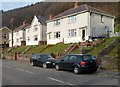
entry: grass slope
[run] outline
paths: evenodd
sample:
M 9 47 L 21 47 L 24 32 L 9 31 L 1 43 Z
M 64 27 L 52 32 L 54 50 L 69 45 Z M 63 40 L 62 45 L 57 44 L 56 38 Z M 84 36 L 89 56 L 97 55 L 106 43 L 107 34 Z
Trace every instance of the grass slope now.
M 27 54 L 37 53 L 41 53 L 39 52 L 47 46 L 48 45 L 41 45 L 39 46 L 34 46 L 31 48 L 32 49 L 28 51 Z
M 43 53 L 50 53 L 54 52 L 55 53 L 59 52 L 63 53 L 65 49 L 69 47 L 71 45 L 69 44 L 58 44 L 53 46 L 52 46 L 43 51 Z
M 108 45 L 114 40 L 117 38 L 113 37 L 112 38 L 108 38 L 105 42 L 106 43 L 100 44 L 102 45 L 97 46 L 90 52 L 88 53 L 94 55 L 95 56 L 100 52 Z

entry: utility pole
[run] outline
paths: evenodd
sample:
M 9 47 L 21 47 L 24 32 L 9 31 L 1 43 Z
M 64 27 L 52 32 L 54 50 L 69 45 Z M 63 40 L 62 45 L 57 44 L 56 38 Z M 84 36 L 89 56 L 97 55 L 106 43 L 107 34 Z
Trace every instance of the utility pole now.
M 12 46 L 13 49 L 13 29 L 14 31 L 13 27 L 13 23 L 14 21 L 12 17 L 10 20 L 11 27 L 11 31 L 12 35 L 11 33 L 12 42 L 11 40 Z

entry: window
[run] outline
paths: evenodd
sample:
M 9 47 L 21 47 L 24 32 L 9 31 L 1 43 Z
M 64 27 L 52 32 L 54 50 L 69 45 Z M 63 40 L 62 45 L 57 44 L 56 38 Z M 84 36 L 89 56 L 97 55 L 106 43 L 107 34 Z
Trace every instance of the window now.
M 4 42 L 4 44 L 7 44 L 7 42 Z
M 19 39 L 17 39 L 16 41 L 18 44 L 19 40 Z
M 86 60 L 92 60 L 90 59 L 95 60 L 95 57 L 91 55 L 83 55 L 83 59 Z
M 7 38 L 7 34 L 4 34 L 4 38 Z
M 35 26 L 34 31 L 37 31 L 38 28 L 36 27 Z
M 38 35 L 35 35 L 34 37 L 34 41 L 37 41 L 38 39 Z
M 66 61 L 68 61 L 69 56 L 65 56 L 63 60 Z
M 30 41 L 30 37 L 28 37 L 27 40 Z
M 103 23 L 104 22 L 103 17 L 103 15 L 101 15 L 101 23 Z
M 60 25 L 60 19 L 54 21 L 54 25 Z
M 60 36 L 60 32 L 54 32 L 54 38 L 59 38 Z
M 30 29 L 28 29 L 28 34 L 30 31 Z
M 68 23 L 71 23 L 76 22 L 76 15 L 68 17 Z
M 16 36 L 19 36 L 19 32 L 18 33 L 17 31 Z
M 75 62 L 76 60 L 76 56 L 70 56 L 69 61 L 71 62 Z
M 72 30 L 68 30 L 68 36 L 71 37 L 75 37 L 77 34 L 76 29 L 70 29 Z

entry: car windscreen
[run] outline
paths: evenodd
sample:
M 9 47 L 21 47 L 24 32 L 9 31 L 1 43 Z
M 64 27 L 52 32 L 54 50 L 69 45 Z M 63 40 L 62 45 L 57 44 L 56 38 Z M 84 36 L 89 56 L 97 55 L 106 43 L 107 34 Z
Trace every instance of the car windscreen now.
M 91 55 L 83 55 L 83 60 L 95 60 L 95 57 Z

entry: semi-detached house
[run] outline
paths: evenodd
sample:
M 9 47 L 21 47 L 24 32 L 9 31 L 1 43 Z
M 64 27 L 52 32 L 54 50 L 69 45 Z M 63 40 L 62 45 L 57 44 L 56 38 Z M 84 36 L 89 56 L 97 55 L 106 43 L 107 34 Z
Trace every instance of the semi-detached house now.
M 25 37 L 26 28 L 30 25 L 28 23 L 24 22 L 22 22 L 24 23 L 20 26 L 14 29 L 13 34 L 13 46 L 15 47 L 23 45 L 26 45 L 26 35 Z M 10 32 L 9 35 L 9 47 L 12 47 L 12 32 Z
M 47 21 L 47 44 L 54 44 L 62 42 L 65 43 L 77 43 L 82 42 L 91 38 L 96 37 L 100 37 L 106 34 L 110 34 L 114 33 L 114 21 L 115 17 L 111 15 L 97 9 L 86 4 L 80 5 L 80 6 L 76 3 L 75 3 L 73 8 L 70 9 L 54 17 L 50 17 L 52 18 Z
M 47 32 L 46 22 L 45 22 L 47 19 L 47 17 L 41 16 L 34 16 L 33 20 L 32 20 L 31 24 L 26 30 L 26 46 L 33 45 L 35 45 L 46 44 L 47 38 L 46 32 Z

